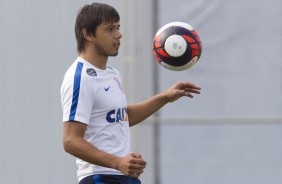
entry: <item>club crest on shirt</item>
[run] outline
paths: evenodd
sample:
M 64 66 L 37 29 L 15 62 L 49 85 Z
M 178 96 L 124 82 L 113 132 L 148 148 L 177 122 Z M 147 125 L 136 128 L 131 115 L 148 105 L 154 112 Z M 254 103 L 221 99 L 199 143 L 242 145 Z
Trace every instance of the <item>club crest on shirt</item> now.
M 89 76 L 96 77 L 97 75 L 96 71 L 92 68 L 88 68 L 87 67 L 86 72 Z
M 115 76 L 114 79 L 114 80 L 118 85 L 118 86 L 122 92 L 123 94 L 124 92 L 124 91 L 120 81 L 119 82 L 119 78 Z

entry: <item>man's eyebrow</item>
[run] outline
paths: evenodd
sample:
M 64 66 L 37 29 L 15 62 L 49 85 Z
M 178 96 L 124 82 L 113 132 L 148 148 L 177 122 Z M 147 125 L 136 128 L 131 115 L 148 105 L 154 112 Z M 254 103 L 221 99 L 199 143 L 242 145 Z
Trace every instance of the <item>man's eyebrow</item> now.
M 120 29 L 120 24 L 107 24 L 109 25 L 105 25 L 104 28 L 105 29 Z
M 115 23 L 111 24 L 106 24 L 105 27 L 120 27 L 120 24 L 116 24 Z

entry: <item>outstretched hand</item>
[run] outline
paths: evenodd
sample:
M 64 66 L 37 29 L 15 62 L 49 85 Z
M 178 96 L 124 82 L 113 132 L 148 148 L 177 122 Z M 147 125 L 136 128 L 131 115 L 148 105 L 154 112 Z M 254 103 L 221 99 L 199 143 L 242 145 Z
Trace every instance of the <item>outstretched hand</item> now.
M 186 96 L 192 98 L 194 94 L 200 94 L 201 87 L 189 82 L 178 82 L 176 83 L 166 90 L 142 102 L 134 104 L 128 104 L 127 109 L 129 121 L 130 126 L 133 126 L 141 122 L 147 118 L 160 109 L 169 102 L 173 102 L 181 97 Z
M 190 82 L 177 82 L 165 91 L 163 92 L 166 97 L 168 101 L 169 102 L 173 102 L 180 98 L 181 97 L 186 96 L 192 98 L 193 98 L 193 95 L 191 94 L 200 94 L 201 87 L 198 86 Z

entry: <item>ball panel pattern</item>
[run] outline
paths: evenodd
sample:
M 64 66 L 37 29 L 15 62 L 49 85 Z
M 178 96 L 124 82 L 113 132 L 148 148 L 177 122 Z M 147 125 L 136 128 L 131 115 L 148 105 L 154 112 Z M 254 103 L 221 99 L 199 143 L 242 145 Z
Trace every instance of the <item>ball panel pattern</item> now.
M 155 36 L 152 44 L 153 50 L 153 54 L 157 62 L 158 62 L 163 66 L 171 70 L 177 70 L 175 71 L 183 70 L 187 69 L 191 67 L 197 62 L 201 55 L 202 49 L 202 45 L 201 40 L 198 34 L 189 24 L 178 22 L 174 22 L 167 24 L 160 29 Z M 167 41 L 169 41 L 169 47 L 165 47 Z M 183 39 L 186 42 L 186 46 L 184 47 Z M 180 40 L 178 36 L 184 37 Z M 180 49 L 186 48 L 184 51 Z M 177 36 L 170 37 L 173 35 L 177 35 Z

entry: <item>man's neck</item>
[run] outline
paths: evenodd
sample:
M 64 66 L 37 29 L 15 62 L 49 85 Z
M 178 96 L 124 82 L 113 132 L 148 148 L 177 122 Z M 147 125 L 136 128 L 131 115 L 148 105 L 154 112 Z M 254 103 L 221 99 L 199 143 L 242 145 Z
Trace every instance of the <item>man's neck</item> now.
M 107 65 L 107 61 L 108 57 L 106 56 L 104 56 L 98 55 L 93 52 L 90 52 L 84 51 L 80 53 L 79 57 L 80 57 L 87 61 L 94 66 L 102 70 L 105 70 Z

